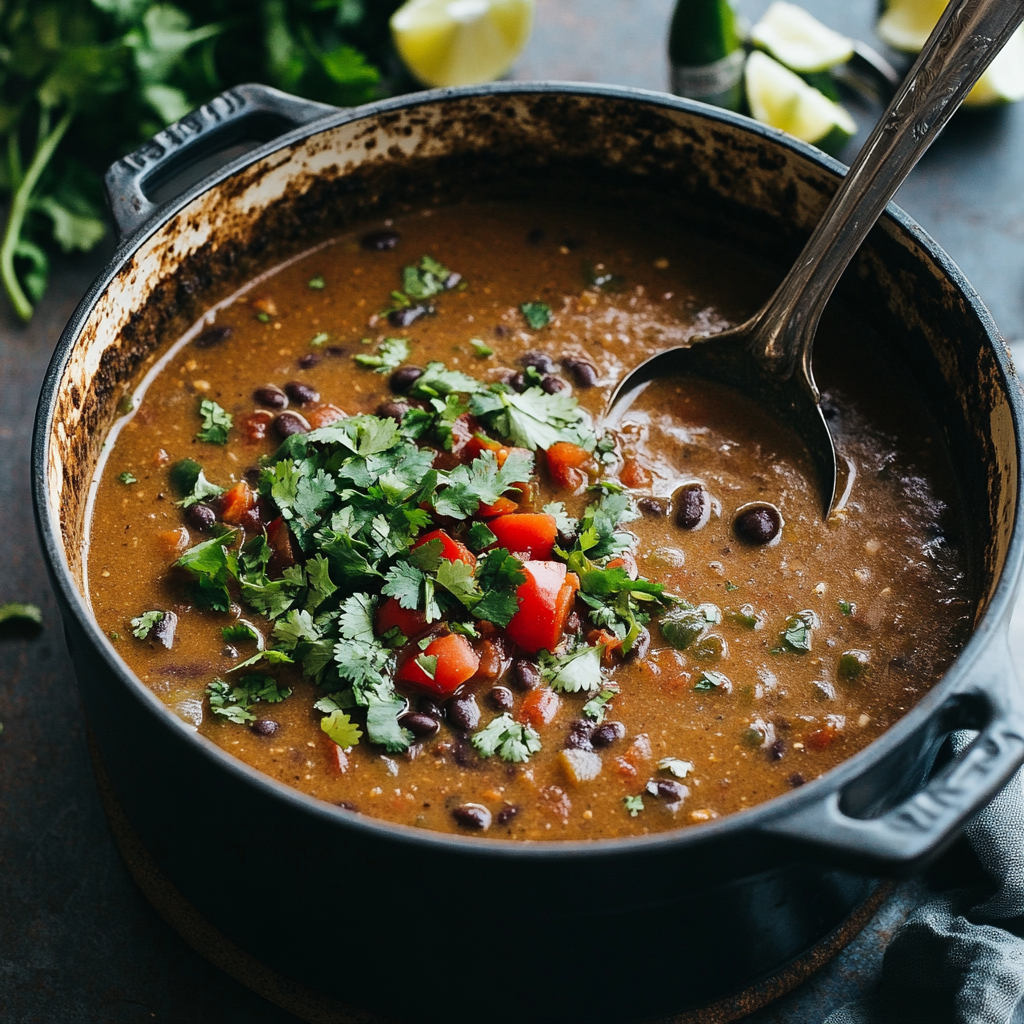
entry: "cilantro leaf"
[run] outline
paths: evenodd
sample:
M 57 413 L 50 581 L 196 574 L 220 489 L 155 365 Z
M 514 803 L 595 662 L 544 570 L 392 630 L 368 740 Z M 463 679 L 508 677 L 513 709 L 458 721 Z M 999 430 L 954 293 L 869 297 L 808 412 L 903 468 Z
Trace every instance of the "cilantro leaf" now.
M 139 639 L 146 639 L 149 635 L 151 631 L 164 617 L 164 612 L 160 610 L 151 610 L 143 613 L 138 617 L 131 619 L 131 624 L 133 635 Z
M 261 702 L 278 703 L 290 696 L 292 692 L 290 688 L 282 687 L 271 677 L 261 674 L 250 674 L 241 678 L 235 687 L 219 678 L 206 685 L 206 691 L 212 712 L 237 724 L 244 724 L 255 720 L 255 716 L 250 709 L 254 704 Z
M 549 682 L 551 688 L 557 692 L 567 692 L 594 691 L 600 689 L 603 679 L 601 668 L 601 658 L 606 645 L 591 646 L 577 640 L 572 649 L 562 654 L 554 654 L 541 650 L 540 661 L 542 678 Z
M 221 629 L 223 639 L 229 643 L 253 641 L 261 648 L 264 643 L 264 639 L 261 633 L 247 621 L 240 620 Z
M 631 817 L 635 817 L 645 809 L 642 797 L 642 795 L 634 795 L 632 796 L 626 796 L 622 798 L 624 807 Z
M 195 435 L 198 440 L 219 445 L 226 445 L 228 438 L 228 434 L 232 426 L 233 418 L 231 414 L 227 412 L 216 402 L 208 399 L 203 399 L 200 404 L 199 410 L 203 423 L 202 429 Z
M 506 627 L 518 610 L 520 602 L 517 591 L 520 586 L 526 582 L 526 576 L 521 561 L 513 556 L 507 549 L 497 548 L 487 553 L 477 565 L 476 580 L 483 595 L 473 609 L 474 616 L 480 620 L 490 622 L 501 628 Z
M 494 719 L 482 730 L 474 734 L 471 739 L 473 745 L 482 757 L 488 758 L 497 753 L 503 760 L 516 763 L 528 761 L 530 756 L 541 749 L 540 735 L 529 725 L 517 722 L 506 713 Z
M 556 521 L 556 527 L 559 533 L 567 537 L 572 537 L 576 532 L 578 528 L 578 521 L 567 514 L 564 503 L 560 501 L 556 501 L 543 506 L 543 511 L 548 514 L 553 516 Z
M 473 522 L 468 532 L 467 538 L 469 547 L 473 550 L 477 552 L 489 547 L 497 542 L 497 537 L 484 522 Z
M 133 475 L 130 471 L 125 471 L 117 475 L 117 479 L 124 485 L 131 485 L 138 482 L 138 478 Z
M 184 552 L 175 564 L 190 573 L 196 581 L 195 600 L 199 607 L 220 611 L 228 611 L 230 605 L 229 580 L 238 579 L 238 555 L 226 545 L 236 537 L 236 530 L 203 542 Z
M 667 772 L 677 778 L 682 779 L 694 770 L 694 766 L 692 762 L 672 757 L 661 758 L 657 763 L 658 770 Z
M 460 371 L 448 370 L 442 362 L 429 362 L 423 374 L 415 381 L 407 393 L 412 397 L 426 400 L 439 398 L 458 393 L 469 394 L 485 390 L 487 385 Z
M 346 749 L 357 745 L 363 734 L 361 729 L 353 722 L 348 714 L 339 709 L 333 711 L 321 720 L 320 726 L 324 733 L 341 748 Z
M 216 497 L 224 493 L 225 489 L 208 481 L 205 476 L 203 469 L 191 460 L 182 460 L 190 463 L 197 468 L 198 472 L 196 473 L 192 483 L 185 493 L 185 497 L 176 503 L 179 507 L 186 508 L 208 499 Z M 183 465 L 179 462 L 178 466 Z
M 409 340 L 389 337 L 383 340 L 378 347 L 376 355 L 360 354 L 353 357 L 354 361 L 361 366 L 374 369 L 379 373 L 386 374 L 391 372 L 407 360 L 410 354 Z
M 494 350 L 480 339 L 474 338 L 469 341 L 473 349 L 474 355 L 479 358 L 488 358 L 494 354 Z
M 794 653 L 802 654 L 810 651 L 812 644 L 812 632 L 819 624 L 818 615 L 812 610 L 804 610 L 789 617 L 786 621 L 780 639 L 784 649 Z
M 693 688 L 696 691 L 729 693 L 732 689 L 732 682 L 722 673 L 709 670 L 705 670 L 701 674 L 697 682 Z
M 590 718 L 599 725 L 603 722 L 610 703 L 619 692 L 617 684 L 608 683 L 601 689 L 599 693 L 584 704 L 582 711 L 584 716 Z
M 547 326 L 552 321 L 552 314 L 551 307 L 545 303 L 535 302 L 527 302 L 520 305 L 520 309 L 529 326 L 535 330 L 539 330 Z
M 575 397 L 564 393 L 548 394 L 539 387 L 531 387 L 520 394 L 509 390 L 502 385 L 495 385 L 486 391 L 473 394 L 469 410 L 482 421 L 489 429 L 515 446 L 533 450 L 540 448 L 546 449 L 561 441 L 592 447 L 595 441 L 589 417 L 579 406 Z

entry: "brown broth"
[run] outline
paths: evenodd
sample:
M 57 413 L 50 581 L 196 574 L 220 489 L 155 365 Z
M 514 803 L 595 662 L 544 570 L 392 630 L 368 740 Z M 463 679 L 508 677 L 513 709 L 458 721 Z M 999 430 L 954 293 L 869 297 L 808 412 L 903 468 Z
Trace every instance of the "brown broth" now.
M 120 422 L 95 492 L 87 555 L 89 596 L 97 618 L 137 676 L 199 732 L 262 772 L 313 796 L 405 824 L 458 832 L 452 809 L 467 802 L 484 804 L 496 817 L 486 835 L 531 840 L 601 838 L 671 829 L 742 810 L 824 773 L 883 733 L 942 675 L 968 636 L 974 605 L 963 551 L 947 540 L 963 532 L 948 456 L 907 374 L 879 371 L 867 330 L 849 315 L 827 318 L 816 359 L 841 451 L 857 471 L 843 510 L 823 524 L 813 475 L 799 442 L 738 394 L 697 381 L 657 381 L 641 395 L 623 421 L 619 449 L 648 468 L 652 481 L 633 493 L 667 499 L 685 482 L 701 481 L 716 508 L 703 529 L 683 532 L 669 517 L 647 514 L 626 527 L 637 535 L 639 571 L 694 604 L 710 602 L 725 610 L 752 605 L 762 625 L 753 630 L 728 617 L 710 629 L 725 650 L 705 661 L 666 644 L 654 624 L 650 653 L 613 671 L 621 689 L 609 717 L 624 724 L 626 737 L 601 750 L 602 772 L 591 782 L 572 786 L 559 753 L 587 695 L 562 694 L 557 716 L 540 730 L 545 747 L 523 766 L 482 759 L 447 726 L 409 754 L 385 755 L 365 741 L 349 751 L 344 772 L 312 706 L 317 694 L 293 669 L 275 668 L 274 675 L 295 688 L 288 701 L 255 709 L 280 725 L 269 737 L 215 717 L 203 699 L 206 684 L 238 661 L 219 631 L 233 616 L 197 611 L 170 566 L 175 556 L 160 535 L 184 523 L 168 481 L 168 465 L 188 456 L 201 462 L 209 479 L 230 487 L 277 442 L 246 442 L 237 426 L 225 448 L 196 441 L 198 400 L 212 397 L 239 420 L 254 410 L 252 391 L 263 384 L 303 380 L 349 414 L 373 412 L 390 394 L 386 377 L 354 365 L 364 337 L 409 336 L 414 364 L 436 359 L 485 380 L 498 380 L 527 350 L 586 359 L 598 369 L 598 386 L 574 389 L 582 405 L 597 417 L 617 380 L 647 356 L 701 332 L 737 323 L 768 294 L 777 275 L 752 257 L 678 226 L 595 210 L 491 204 L 431 211 L 396 222 L 402 241 L 394 251 L 365 252 L 352 234 L 278 269 L 208 317 L 234 333 L 210 349 L 186 343 L 153 368 L 137 409 Z M 401 268 L 428 252 L 463 275 L 467 288 L 439 296 L 436 314 L 400 331 L 371 319 L 401 281 Z M 736 508 L 753 501 L 772 502 L 786 521 L 778 544 L 755 548 L 737 540 L 732 525 Z M 172 650 L 131 637 L 130 619 L 151 608 L 173 609 L 180 618 Z M 650 780 L 671 778 L 655 764 L 665 756 L 692 761 L 687 798 L 676 809 L 644 790 Z M 811 608 L 820 621 L 807 654 L 777 652 L 786 617 Z M 870 654 L 870 672 L 855 684 L 837 678 L 838 655 L 852 648 Z M 533 299 L 551 304 L 555 323 L 539 332 L 528 329 L 517 307 Z M 725 674 L 731 693 L 693 690 L 705 669 Z M 587 286 L 584 269 L 594 266 L 623 280 L 610 291 Z M 269 297 L 277 311 L 264 323 L 256 318 L 254 300 Z M 496 351 L 489 359 L 476 358 L 469 339 L 481 338 Z M 493 717 L 485 685 L 477 689 L 483 724 Z M 622 798 L 641 794 L 645 810 L 630 817 Z M 567 498 L 570 512 L 578 515 L 584 499 Z M 331 337 L 316 349 L 309 342 L 321 332 Z M 327 285 L 320 291 L 307 286 L 319 274 Z

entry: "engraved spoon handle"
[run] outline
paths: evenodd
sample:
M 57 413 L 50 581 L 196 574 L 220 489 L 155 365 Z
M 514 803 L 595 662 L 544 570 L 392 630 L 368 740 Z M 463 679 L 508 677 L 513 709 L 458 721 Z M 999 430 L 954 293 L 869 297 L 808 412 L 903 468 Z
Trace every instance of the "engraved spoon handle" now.
M 767 304 L 748 325 L 753 338 L 752 353 L 773 375 L 788 379 L 800 365 L 815 394 L 810 364 L 814 336 L 820 316 L 840 276 L 894 194 L 976 82 L 1024 18 L 1024 0 L 951 0 L 904 82 L 864 146 L 792 269 Z

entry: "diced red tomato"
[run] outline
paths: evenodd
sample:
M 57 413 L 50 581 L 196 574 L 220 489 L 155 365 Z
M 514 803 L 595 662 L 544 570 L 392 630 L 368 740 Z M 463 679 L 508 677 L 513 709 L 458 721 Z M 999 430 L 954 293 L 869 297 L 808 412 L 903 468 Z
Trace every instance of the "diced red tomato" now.
M 499 546 L 506 548 L 511 551 L 528 553 L 530 559 L 546 560 L 551 558 L 557 534 L 557 525 L 554 517 L 545 513 L 534 514 L 527 513 L 502 516 L 491 521 L 488 525 L 497 538 Z
M 274 416 L 266 410 L 260 410 L 248 415 L 241 417 L 238 422 L 242 434 L 247 441 L 253 443 L 266 439 L 269 430 Z
M 584 448 L 569 442 L 558 442 L 545 452 L 549 471 L 553 481 L 559 487 L 577 493 L 587 484 L 588 478 L 585 469 L 591 465 L 591 455 Z
M 468 413 L 464 413 L 456 418 L 452 425 L 452 453 L 462 458 L 466 447 L 471 444 L 480 430 L 478 422 Z
M 567 573 L 565 565 L 559 562 L 530 560 L 523 563 L 526 580 L 518 589 L 519 608 L 506 628 L 507 635 L 522 648 L 531 653 L 544 649 L 551 650 L 556 647 L 564 632 L 566 623 L 573 606 L 575 594 L 579 587 L 578 577 L 573 573 Z
M 436 530 L 422 536 L 413 546 L 414 549 L 432 541 L 439 540 L 441 544 L 440 558 L 451 562 L 461 561 L 475 568 L 476 558 L 464 544 L 453 539 L 444 530 Z
M 622 555 L 612 559 L 607 564 L 606 568 L 623 568 L 631 579 L 636 579 L 638 575 L 638 568 L 635 557 L 630 551 L 626 551 Z
M 551 722 L 557 713 L 560 705 L 560 700 L 557 694 L 549 689 L 538 688 L 528 692 L 523 700 L 519 714 L 520 720 L 538 729 Z
M 828 749 L 839 736 L 841 731 L 833 721 L 827 721 L 823 727 L 812 732 L 806 736 L 805 741 L 807 747 L 816 750 L 823 750 Z
M 420 655 L 409 657 L 398 670 L 396 679 L 411 686 L 442 696 L 447 696 L 453 693 L 465 682 L 476 674 L 480 659 L 466 638 L 457 634 L 449 634 L 431 642 Z M 423 656 L 438 658 L 432 678 L 420 663 Z
M 515 512 L 519 507 L 517 502 L 505 497 L 499 497 L 494 503 L 489 505 L 481 504 L 478 511 L 478 515 L 483 518 L 490 518 L 496 516 L 504 516 Z
M 652 482 L 652 473 L 643 463 L 636 459 L 626 459 L 618 476 L 622 484 L 630 489 L 644 488 L 650 486 Z
M 329 425 L 341 419 L 346 417 L 346 413 L 341 409 L 331 404 L 325 404 L 305 413 L 306 417 L 312 429 L 318 429 Z
M 587 634 L 587 641 L 590 646 L 605 645 L 602 654 L 602 664 L 610 668 L 616 661 L 617 655 L 621 653 L 622 641 L 615 635 L 604 629 L 594 629 Z
M 273 553 L 268 564 L 268 574 L 273 578 L 279 578 L 283 570 L 296 564 L 296 558 L 289 529 L 287 523 L 281 516 L 269 523 L 266 529 L 268 542 L 272 549 Z
M 507 450 L 501 443 L 488 438 L 482 434 L 476 433 L 464 445 L 460 453 L 467 462 L 472 461 L 477 458 L 486 450 L 494 452 L 500 468 L 508 454 Z M 504 455 L 499 454 L 504 450 Z
M 426 627 L 426 617 L 423 611 L 416 609 L 404 609 L 395 598 L 388 598 L 378 609 L 376 615 L 376 630 L 379 635 L 383 635 L 392 629 L 397 627 L 404 636 L 411 638 L 420 634 Z
M 256 496 L 252 489 L 246 481 L 242 480 L 224 494 L 220 499 L 221 513 L 221 519 L 228 524 L 237 525 L 245 514 L 256 505 Z
M 160 547 L 168 558 L 175 558 L 188 547 L 190 538 L 189 532 L 184 526 L 172 530 L 162 531 L 157 534 L 157 540 Z

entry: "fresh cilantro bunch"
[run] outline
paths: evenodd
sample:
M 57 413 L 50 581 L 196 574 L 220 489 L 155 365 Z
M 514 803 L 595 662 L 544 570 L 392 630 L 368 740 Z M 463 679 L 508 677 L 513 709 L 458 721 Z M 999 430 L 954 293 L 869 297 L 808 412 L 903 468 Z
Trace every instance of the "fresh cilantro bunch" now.
M 172 4 L 144 0 L 10 0 L 0 8 L 0 186 L 9 210 L 0 250 L 0 278 L 17 314 L 27 321 L 46 288 L 52 252 L 90 251 L 107 233 L 100 178 L 110 163 L 227 87 L 257 80 L 307 97 L 346 106 L 397 90 L 400 64 L 392 59 L 387 21 L 401 0 L 179 0 Z

